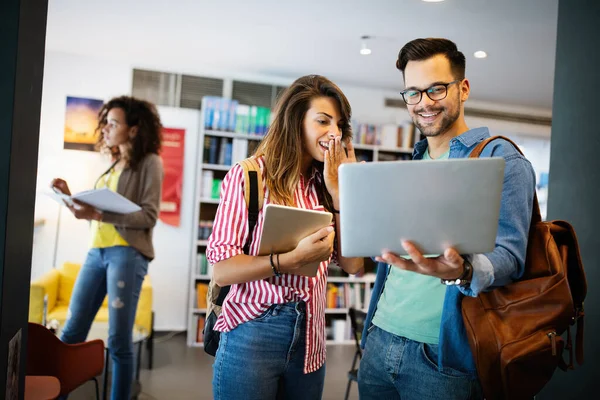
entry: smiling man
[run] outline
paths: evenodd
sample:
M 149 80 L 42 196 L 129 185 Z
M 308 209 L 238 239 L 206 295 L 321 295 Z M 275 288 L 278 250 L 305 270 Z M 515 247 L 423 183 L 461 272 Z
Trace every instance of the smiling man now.
M 437 258 L 425 258 L 408 242 L 402 243 L 411 258 L 406 260 L 395 254 L 386 253 L 377 258 L 379 265 L 362 341 L 364 352 L 359 371 L 360 399 L 481 399 L 483 395 L 461 315 L 461 302 L 464 295 L 476 297 L 480 292 L 507 284 L 521 277 L 523 273 L 534 194 L 535 176 L 531 164 L 507 141 L 499 139 L 490 143 L 482 152 L 481 157 L 502 156 L 506 162 L 496 247 L 491 253 L 462 255 L 450 248 Z M 396 66 L 403 74 L 405 89 L 401 93 L 413 121 L 426 138 L 415 145 L 413 160 L 430 160 L 468 157 L 477 144 L 491 136 L 485 127 L 469 129 L 464 118 L 464 104 L 469 97 L 470 85 L 465 76 L 465 58 L 453 42 L 446 39 L 414 39 L 401 49 Z

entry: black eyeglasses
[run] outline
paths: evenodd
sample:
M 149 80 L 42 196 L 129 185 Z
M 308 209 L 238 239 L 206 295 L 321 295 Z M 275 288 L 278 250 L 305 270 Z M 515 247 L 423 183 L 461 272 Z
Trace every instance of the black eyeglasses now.
M 429 98 L 434 101 L 438 101 L 446 98 L 447 94 L 447 89 L 449 85 L 460 82 L 462 80 L 455 80 L 448 83 L 442 84 L 437 84 L 430 87 L 424 90 L 412 89 L 408 89 L 400 92 L 403 98 L 404 102 L 408 105 L 416 105 L 421 101 L 422 97 L 422 93 L 426 93 Z

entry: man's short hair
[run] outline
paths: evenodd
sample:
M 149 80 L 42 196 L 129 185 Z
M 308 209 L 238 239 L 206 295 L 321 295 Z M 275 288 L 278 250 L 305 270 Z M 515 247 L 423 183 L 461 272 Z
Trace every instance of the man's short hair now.
M 465 79 L 465 73 L 466 62 L 464 54 L 459 51 L 455 43 L 447 39 L 441 38 L 419 38 L 409 42 L 400 50 L 396 66 L 404 75 L 405 68 L 409 61 L 422 61 L 438 55 L 443 55 L 449 60 L 452 72 L 455 79 Z

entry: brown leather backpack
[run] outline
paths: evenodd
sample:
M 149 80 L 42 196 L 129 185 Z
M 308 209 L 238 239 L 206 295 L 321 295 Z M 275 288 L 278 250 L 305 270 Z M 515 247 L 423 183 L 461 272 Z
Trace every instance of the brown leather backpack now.
M 579 365 L 583 364 L 583 302 L 586 295 L 587 285 L 576 236 L 572 226 L 564 221 L 542 221 L 536 194 L 534 202 L 527 249 L 524 276 L 516 282 L 482 293 L 477 297 L 464 297 L 462 303 L 462 313 L 469 342 L 486 399 L 531 399 L 551 378 L 557 366 L 566 371 L 573 368 L 573 348 L 570 326 L 577 322 L 576 345 L 576 358 Z M 471 153 L 470 158 L 476 158 L 490 141 L 499 138 L 509 141 L 520 152 L 517 146 L 507 138 L 496 136 L 483 141 Z M 569 351 L 569 365 L 565 363 L 562 353 L 565 348 Z M 566 341 L 560 335 L 566 332 Z

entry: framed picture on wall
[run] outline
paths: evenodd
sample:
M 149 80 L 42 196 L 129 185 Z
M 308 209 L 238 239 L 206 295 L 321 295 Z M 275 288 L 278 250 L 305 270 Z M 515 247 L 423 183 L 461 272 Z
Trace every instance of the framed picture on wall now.
M 95 132 L 98 121 L 98 114 L 104 102 L 101 100 L 86 98 L 72 97 L 68 96 L 66 102 L 66 109 L 64 131 L 64 149 L 90 151 L 95 151 L 95 144 L 97 139 Z

